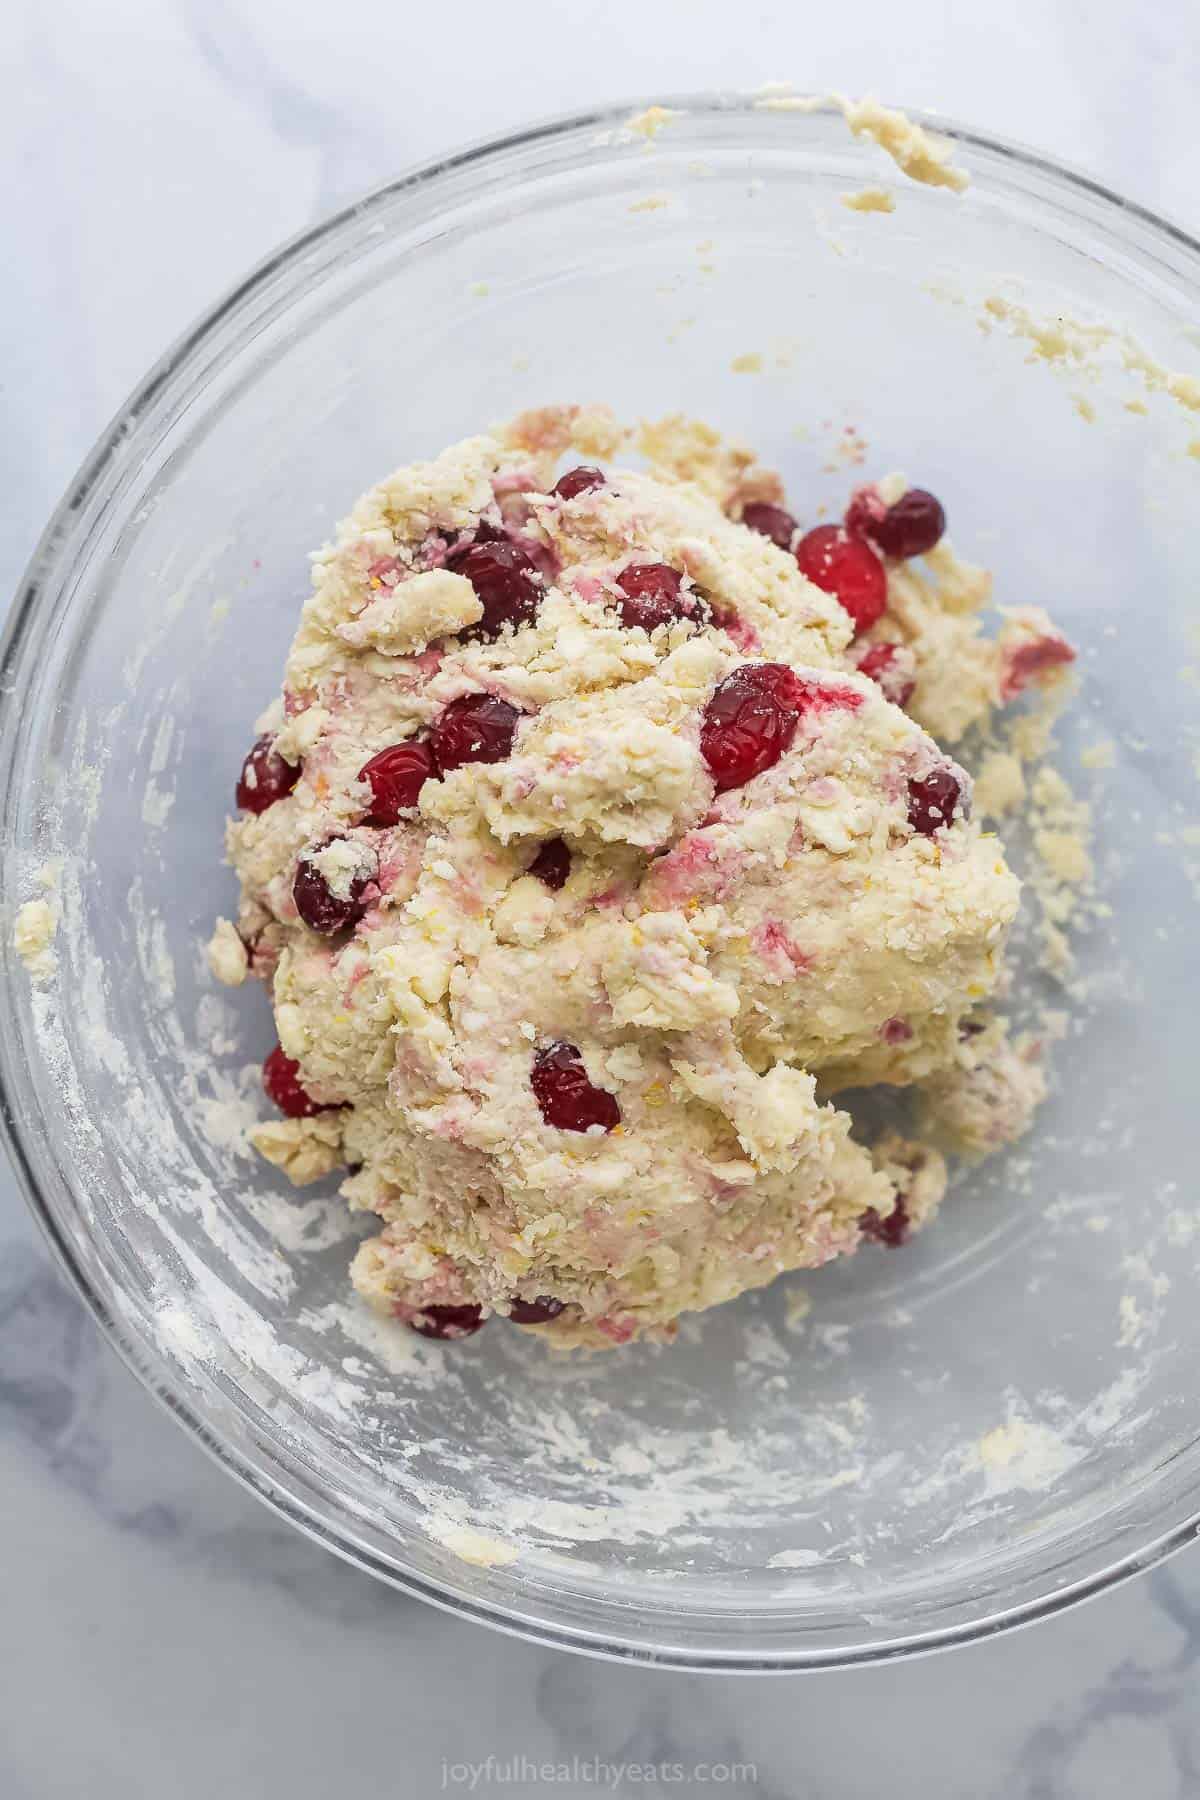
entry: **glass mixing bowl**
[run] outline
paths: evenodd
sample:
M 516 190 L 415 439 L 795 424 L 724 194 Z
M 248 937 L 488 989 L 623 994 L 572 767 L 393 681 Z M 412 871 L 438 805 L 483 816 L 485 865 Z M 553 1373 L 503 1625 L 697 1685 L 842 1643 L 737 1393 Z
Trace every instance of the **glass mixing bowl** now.
M 89 1305 L 125 1359 L 229 1469 L 300 1527 L 365 1568 L 456 1611 L 559 1645 L 694 1667 L 783 1668 L 844 1664 L 965 1640 L 1053 1609 L 1151 1561 L 1193 1534 L 1200 1491 L 1193 1004 L 1196 988 L 1198 637 L 1200 468 L 1189 386 L 1166 373 L 1199 365 L 1200 246 L 1132 205 L 1027 153 L 948 126 L 973 185 L 963 197 L 898 181 L 894 215 L 847 210 L 842 195 L 895 173 L 836 116 L 689 97 L 652 145 L 619 129 L 632 107 L 543 127 L 418 170 L 291 244 L 230 295 L 154 369 L 73 482 L 34 559 L 4 646 L 2 755 L 7 918 L 48 863 L 62 909 L 55 978 L 32 986 L 4 934 L 6 1028 L 0 1048 L 7 1134 L 31 1203 Z M 1045 603 L 1081 648 L 1082 694 L 1060 730 L 1059 764 L 1095 803 L 1101 915 L 1081 937 L 1069 992 L 1038 976 L 1031 943 L 1021 991 L 1064 1014 L 1053 1091 L 1028 1142 L 960 1179 L 937 1227 L 900 1252 L 874 1250 L 687 1323 L 678 1345 L 563 1359 L 503 1326 L 443 1347 L 366 1318 L 344 1272 L 362 1224 L 327 1190 L 297 1195 L 245 1148 L 272 1024 L 262 992 L 215 990 L 201 954 L 213 917 L 234 901 L 220 833 L 254 717 L 276 689 L 313 547 L 380 473 L 534 403 L 604 399 L 624 417 L 684 410 L 744 436 L 784 472 L 792 504 L 810 522 L 865 474 L 901 467 L 945 500 L 958 548 L 995 568 L 999 601 Z

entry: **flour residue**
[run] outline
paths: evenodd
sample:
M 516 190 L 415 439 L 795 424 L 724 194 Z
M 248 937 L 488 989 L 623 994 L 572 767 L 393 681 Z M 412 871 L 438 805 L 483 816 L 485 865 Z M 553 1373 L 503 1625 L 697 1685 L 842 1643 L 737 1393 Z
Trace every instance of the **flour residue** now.
M 1030 345 L 1030 360 L 1097 375 L 1108 367 L 1123 371 L 1152 395 L 1164 395 L 1189 415 L 1200 411 L 1200 377 L 1167 367 L 1127 330 L 1101 321 L 1081 321 L 1064 314 L 1038 315 L 1020 301 L 995 293 L 984 300 L 979 322 L 986 330 L 998 326 Z M 1128 400 L 1125 409 L 1133 414 L 1146 411 L 1143 402 Z

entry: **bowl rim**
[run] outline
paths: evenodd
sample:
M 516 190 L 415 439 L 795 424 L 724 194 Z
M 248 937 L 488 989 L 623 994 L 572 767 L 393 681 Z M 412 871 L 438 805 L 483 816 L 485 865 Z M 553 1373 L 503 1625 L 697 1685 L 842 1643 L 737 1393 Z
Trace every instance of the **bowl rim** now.
M 212 1459 L 267 1506 L 322 1547 L 405 1593 L 518 1638 L 610 1660 L 717 1673 L 781 1673 L 870 1665 L 957 1647 L 1055 1614 L 1145 1571 L 1200 1535 L 1200 1504 L 1168 1528 L 1073 1580 L 1056 1584 L 1047 1572 L 1048 1592 L 954 1623 L 910 1630 L 900 1637 L 831 1648 L 802 1644 L 742 1652 L 734 1645 L 651 1646 L 614 1626 L 605 1632 L 528 1616 L 511 1603 L 469 1597 L 459 1589 L 399 1568 L 347 1533 L 344 1521 L 322 1517 L 279 1477 L 260 1466 L 245 1444 L 228 1443 L 171 1385 L 165 1355 L 125 1329 L 44 1199 L 26 1142 L 23 1112 L 0 1067 L 0 1130 L 22 1194 L 62 1270 L 114 1351 L 153 1397 Z M 87 508 L 120 465 L 136 429 L 219 330 L 253 307 L 279 273 L 407 193 L 514 152 L 590 130 L 613 130 L 653 104 L 693 117 L 762 117 L 762 91 L 718 90 L 698 93 L 644 96 L 544 119 L 517 130 L 476 139 L 457 150 L 418 163 L 282 242 L 205 310 L 154 363 L 84 457 L 33 549 L 0 634 L 0 747 L 6 767 L 21 706 L 19 672 L 48 609 L 40 604 L 47 577 Z M 1200 261 L 1200 238 L 1167 216 L 1125 196 L 1076 167 L 1013 140 L 979 132 L 939 113 L 905 107 L 908 118 L 961 146 L 977 149 L 1100 206 L 1120 223 L 1146 227 L 1153 237 Z M 831 96 L 805 107 L 803 118 L 841 118 L 837 101 Z

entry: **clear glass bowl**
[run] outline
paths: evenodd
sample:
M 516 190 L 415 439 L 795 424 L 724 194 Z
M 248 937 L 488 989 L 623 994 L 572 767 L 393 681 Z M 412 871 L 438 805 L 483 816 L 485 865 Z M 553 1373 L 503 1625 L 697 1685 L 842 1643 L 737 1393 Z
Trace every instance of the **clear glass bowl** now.
M 618 130 L 630 108 L 541 128 L 417 171 L 290 245 L 225 300 L 152 372 L 81 471 L 37 551 L 4 647 L 2 757 L 7 901 L 35 893 L 38 866 L 62 858 L 57 979 L 33 988 L 3 935 L 8 1027 L 0 1045 L 7 1134 L 32 1205 L 88 1302 L 127 1361 L 229 1469 L 310 1534 L 390 1581 L 461 1612 L 564 1646 L 698 1667 L 787 1668 L 851 1663 L 963 1640 L 1048 1611 L 1144 1565 L 1194 1533 L 1200 1484 L 1194 1062 L 1196 754 L 1200 689 L 1180 676 L 1196 660 L 1200 476 L 1187 409 L 1101 337 L 1066 364 L 1041 360 L 982 304 L 1001 293 L 1042 318 L 1098 319 L 1133 335 L 1171 370 L 1196 366 L 1200 249 L 1179 231 L 1037 157 L 948 126 L 974 182 L 965 198 L 901 183 L 894 216 L 849 212 L 838 197 L 892 172 L 832 114 L 758 110 L 747 99 L 688 98 L 651 149 Z M 1000 601 L 1045 603 L 1082 647 L 1083 696 L 1061 733 L 1061 763 L 1093 793 L 1104 916 L 1082 940 L 1054 1092 L 1029 1143 L 961 1180 L 937 1227 L 909 1248 L 787 1281 L 688 1325 L 678 1346 L 561 1360 L 503 1327 L 447 1348 L 372 1323 L 353 1302 L 344 1271 L 361 1225 L 329 1193 L 297 1197 L 243 1146 L 272 1025 L 261 991 L 214 992 L 200 946 L 234 896 L 219 837 L 254 716 L 275 690 L 314 544 L 379 473 L 533 403 L 605 399 L 624 417 L 683 409 L 747 437 L 782 470 L 803 517 L 845 498 L 863 434 L 868 472 L 903 467 L 945 499 L 958 547 L 995 567 Z M 1100 741 L 1114 766 L 1079 770 L 1080 750 Z

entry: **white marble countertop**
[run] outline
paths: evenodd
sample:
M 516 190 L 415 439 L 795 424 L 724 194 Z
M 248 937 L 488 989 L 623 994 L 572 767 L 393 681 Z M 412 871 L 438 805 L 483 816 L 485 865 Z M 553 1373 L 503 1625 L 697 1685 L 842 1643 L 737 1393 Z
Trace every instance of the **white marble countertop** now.
M 690 1676 L 595 1663 L 515 1642 L 395 1595 L 285 1528 L 209 1463 L 117 1364 L 56 1272 L 5 1171 L 0 1174 L 0 1491 L 4 1496 L 5 1673 L 0 1685 L 0 1793 L 4 1800 L 196 1800 L 454 1792 L 443 1763 L 499 1763 L 472 1791 L 539 1792 L 504 1768 L 508 1758 L 581 1764 L 560 1793 L 906 1796 L 1167 1800 L 1200 1792 L 1200 1550 L 1059 1619 L 969 1650 L 893 1668 L 774 1680 Z M 1198 224 L 1200 37 L 1182 8 L 1011 0 L 985 24 L 944 0 L 859 0 L 853 9 L 759 3 L 733 12 L 716 0 L 650 0 L 635 11 L 608 0 L 526 0 L 514 8 L 457 0 L 426 10 L 374 0 L 103 0 L 10 0 L 0 145 L 10 181 L 3 199 L 4 506 L 0 508 L 0 577 L 10 593 L 43 521 L 95 436 L 149 362 L 215 294 L 282 238 L 413 161 L 532 117 L 632 94 L 788 79 L 931 106 L 1046 149 L 1196 228 Z M 745 1779 L 614 1779 L 612 1764 L 753 1764 Z

